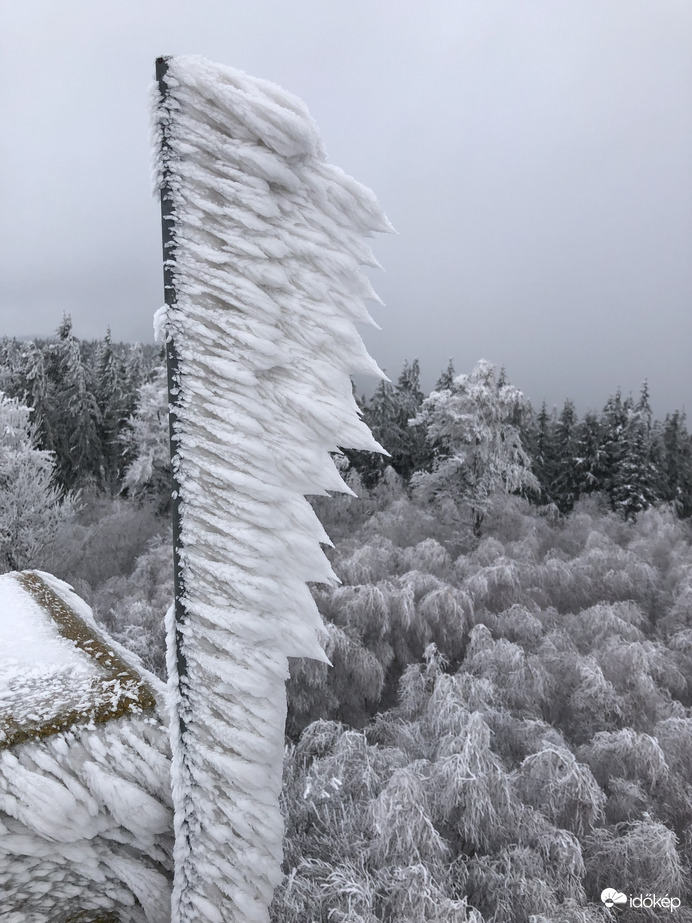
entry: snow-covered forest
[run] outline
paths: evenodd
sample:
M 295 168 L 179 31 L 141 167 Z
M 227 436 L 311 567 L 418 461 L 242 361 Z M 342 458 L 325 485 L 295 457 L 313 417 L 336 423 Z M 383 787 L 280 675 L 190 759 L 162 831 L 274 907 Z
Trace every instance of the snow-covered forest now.
M 450 363 L 426 397 L 416 360 L 359 402 L 365 421 L 390 457 L 347 451 L 336 460 L 355 497 L 315 498 L 313 504 L 335 546 L 327 554 L 342 585 L 311 587 L 326 626 L 325 649 L 333 665 L 298 659 L 291 663 L 283 803 L 286 825 L 284 881 L 274 897 L 274 921 L 476 921 L 596 921 L 608 914 L 598 898 L 603 888 L 682 899 L 675 920 L 692 919 L 684 905 L 692 895 L 692 554 L 692 445 L 681 410 L 654 419 L 646 383 L 638 394 L 605 395 L 602 411 L 579 414 L 569 399 L 562 408 L 533 407 L 502 370 L 485 361 L 459 375 Z M 166 672 L 163 616 L 173 595 L 166 378 L 162 357 L 156 348 L 79 340 L 66 316 L 53 338 L 28 342 L 0 340 L 0 572 L 39 567 L 72 584 L 112 635 L 162 678 Z M 621 919 L 658 919 L 659 912 L 627 908 Z

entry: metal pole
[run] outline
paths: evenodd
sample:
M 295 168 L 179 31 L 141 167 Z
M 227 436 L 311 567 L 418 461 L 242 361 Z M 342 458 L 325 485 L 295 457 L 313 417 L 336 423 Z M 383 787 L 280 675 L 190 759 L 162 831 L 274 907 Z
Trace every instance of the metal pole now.
M 180 488 L 176 470 L 177 448 L 175 437 L 177 426 L 177 408 L 181 395 L 180 383 L 179 360 L 175 342 L 167 338 L 166 351 L 169 415 L 169 439 L 172 475 L 172 495 L 171 510 L 173 533 L 176 656 L 179 684 L 182 688 L 182 679 L 187 677 L 188 669 L 182 646 L 182 636 L 181 627 L 187 619 L 183 601 L 184 591 L 184 579 L 180 556 L 181 538 Z M 162 178 L 160 194 L 161 206 L 164 289 L 165 304 L 169 307 L 176 305 L 177 299 L 174 281 L 175 249 L 174 223 L 175 217 L 172 201 L 169 164 L 170 152 L 166 121 L 161 123 L 161 140 Z M 168 93 L 165 78 L 168 68 L 168 57 L 158 57 L 156 61 L 156 79 L 158 83 L 161 107 L 165 103 Z M 181 736 L 185 729 L 183 716 L 179 715 Z

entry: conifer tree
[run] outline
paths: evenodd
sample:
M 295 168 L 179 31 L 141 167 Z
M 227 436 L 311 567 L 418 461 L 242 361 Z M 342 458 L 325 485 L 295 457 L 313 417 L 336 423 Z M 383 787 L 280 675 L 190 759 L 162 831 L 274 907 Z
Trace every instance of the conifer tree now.
M 450 358 L 447 366 L 441 373 L 435 385 L 433 390 L 437 391 L 448 390 L 452 388 L 455 375 L 455 371 L 452 358 Z
M 410 426 L 410 422 L 417 414 L 425 397 L 420 386 L 420 363 L 416 359 L 410 363 L 406 361 L 395 386 L 385 380 L 380 383 L 364 409 L 364 418 L 377 440 L 391 454 L 389 459 L 378 457 L 366 460 L 364 466 L 356 464 L 366 486 L 373 486 L 388 465 L 407 481 L 415 471 L 427 469 L 431 462 L 431 455 L 424 428 L 417 425 Z M 362 453 L 349 453 L 349 457 L 360 458 Z
M 692 442 L 686 427 L 685 414 L 677 410 L 665 417 L 660 434 L 661 469 L 660 492 L 662 499 L 673 504 L 679 516 L 686 517 L 692 515 Z
M 71 318 L 66 314 L 58 330 L 59 340 L 53 351 L 51 367 L 53 378 L 53 399 L 56 415 L 56 429 L 60 429 L 60 438 L 56 445 L 58 470 L 61 483 L 69 489 L 91 482 L 102 483 L 104 478 L 102 445 L 99 436 L 101 415 L 86 366 L 83 361 L 79 340 L 73 335 Z
M 554 432 L 554 443 L 555 461 L 550 493 L 560 512 L 565 513 L 571 511 L 579 495 L 579 485 L 575 462 L 577 442 L 577 432 L 578 420 L 573 402 L 567 399 L 555 425 Z
M 619 457 L 617 466 L 612 473 L 611 490 L 611 499 L 615 509 L 619 510 L 626 519 L 633 519 L 656 500 L 656 484 L 658 476 L 652 461 L 651 420 L 651 410 L 649 402 L 648 386 L 645 381 L 638 403 L 634 407 L 631 401 L 626 403 L 627 413 L 626 422 L 620 433 Z
M 125 420 L 136 411 L 138 391 L 145 379 L 145 365 L 142 347 L 140 343 L 134 343 L 129 347 L 125 361 L 124 374 L 124 388 L 125 392 L 124 415 Z
M 604 464 L 603 471 L 603 487 L 613 510 L 617 507 L 615 492 L 620 475 L 619 470 L 623 454 L 623 436 L 627 427 L 629 412 L 632 408 L 631 398 L 623 399 L 619 387 L 615 394 L 609 397 L 604 407 L 602 417 L 602 433 L 603 439 L 602 448 Z
M 414 472 L 427 469 L 432 459 L 424 427 L 413 422 L 419 412 L 424 400 L 424 394 L 420 386 L 420 368 L 418 359 L 414 359 L 412 363 L 406 361 L 397 382 L 396 391 L 400 427 L 398 442 L 392 455 L 392 467 L 407 481 Z
M 118 476 L 122 448 L 116 440 L 124 424 L 125 414 L 124 371 L 121 363 L 113 348 L 110 327 L 99 345 L 96 358 L 96 374 L 95 395 L 99 412 L 97 431 L 102 447 L 103 463 L 106 485 L 114 486 Z
M 555 475 L 555 458 L 554 435 L 555 423 L 554 414 L 549 413 L 545 401 L 543 401 L 539 413 L 535 414 L 528 405 L 520 429 L 522 441 L 531 459 L 531 468 L 539 484 L 539 493 L 540 501 L 544 503 L 552 503 L 552 486 Z
M 597 415 L 591 412 L 585 415 L 578 428 L 575 447 L 574 466 L 578 496 L 584 496 L 598 491 L 603 488 L 605 476 L 605 455 L 603 444 L 602 426 Z
M 39 445 L 44 449 L 54 452 L 56 444 L 56 435 L 54 431 L 55 410 L 44 351 L 39 345 L 32 341 L 23 350 L 16 391 L 20 392 L 21 398 L 32 410 L 32 419 Z

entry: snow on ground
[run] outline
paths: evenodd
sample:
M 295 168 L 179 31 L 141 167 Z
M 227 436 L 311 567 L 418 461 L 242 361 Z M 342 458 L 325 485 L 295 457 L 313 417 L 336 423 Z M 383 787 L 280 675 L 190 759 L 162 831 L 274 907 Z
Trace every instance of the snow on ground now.
M 134 658 L 95 627 L 90 608 L 65 584 L 46 574 L 28 572 L 0 575 L 0 887 L 3 923 L 53 923 L 84 913 L 84 920 L 99 912 L 116 912 L 121 923 L 165 923 L 169 920 L 172 837 L 168 744 L 161 682 L 141 669 Z

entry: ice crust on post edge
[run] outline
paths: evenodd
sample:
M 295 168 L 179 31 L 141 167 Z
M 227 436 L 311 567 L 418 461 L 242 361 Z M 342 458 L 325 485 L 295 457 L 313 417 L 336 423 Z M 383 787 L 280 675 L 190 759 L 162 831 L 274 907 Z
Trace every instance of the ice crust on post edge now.
M 364 347 L 354 323 L 371 321 L 363 299 L 377 299 L 361 267 L 378 265 L 363 238 L 392 229 L 371 192 L 328 162 L 316 127 L 302 102 L 275 85 L 195 56 L 168 58 L 164 96 L 156 90 L 157 176 L 171 197 L 173 238 L 170 263 L 175 302 L 158 313 L 156 325 L 178 356 L 174 425 L 174 470 L 179 488 L 182 623 L 168 615 L 169 704 L 182 720 L 171 722 L 176 844 L 173 923 L 266 921 L 274 889 L 281 880 L 283 821 L 279 810 L 289 655 L 327 660 L 318 641 L 322 621 L 305 581 L 337 581 L 319 544 L 330 541 L 304 496 L 348 490 L 329 455 L 339 446 L 382 451 L 361 419 L 351 391 L 351 372 L 382 374 Z

